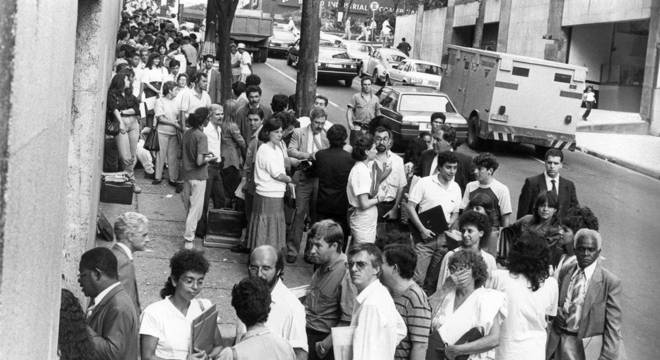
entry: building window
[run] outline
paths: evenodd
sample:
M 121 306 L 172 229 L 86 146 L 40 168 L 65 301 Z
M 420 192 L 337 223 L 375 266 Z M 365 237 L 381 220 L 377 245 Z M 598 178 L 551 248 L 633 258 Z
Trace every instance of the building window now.
M 516 76 L 527 77 L 529 76 L 529 71 L 531 70 L 527 68 L 517 67 L 514 66 L 512 72 L 512 74 Z

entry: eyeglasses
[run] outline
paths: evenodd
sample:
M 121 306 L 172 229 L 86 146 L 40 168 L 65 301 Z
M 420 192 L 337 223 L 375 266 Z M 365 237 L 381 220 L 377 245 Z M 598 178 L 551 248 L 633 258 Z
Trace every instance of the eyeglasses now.
M 265 272 L 268 272 L 272 270 L 272 267 L 268 266 L 261 266 L 252 265 L 248 266 L 249 273 L 253 273 L 255 274 L 259 272 L 259 270 L 261 270 Z
M 346 266 L 348 269 L 352 269 L 355 265 L 356 266 L 358 270 L 362 270 L 369 264 L 366 262 L 362 261 L 352 262 L 350 261 L 346 263 Z
M 386 143 L 390 140 L 389 137 L 382 138 L 378 137 L 376 137 L 375 139 L 374 137 L 374 142 L 379 143 Z

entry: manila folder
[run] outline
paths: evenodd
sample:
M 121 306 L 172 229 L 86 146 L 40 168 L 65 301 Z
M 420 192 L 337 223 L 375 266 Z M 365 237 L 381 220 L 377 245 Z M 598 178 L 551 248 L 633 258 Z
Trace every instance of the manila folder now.
M 206 351 L 207 354 L 213 350 L 215 343 L 215 338 L 217 326 L 217 319 L 218 313 L 215 303 L 192 321 L 191 328 L 192 352 L 199 350 Z

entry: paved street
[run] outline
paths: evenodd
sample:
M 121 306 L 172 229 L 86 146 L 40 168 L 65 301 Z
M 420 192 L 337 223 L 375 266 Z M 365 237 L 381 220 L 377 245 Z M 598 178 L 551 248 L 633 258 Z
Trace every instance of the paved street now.
M 657 262 L 657 257 L 660 252 L 660 243 L 657 239 L 660 232 L 660 210 L 657 206 L 660 202 L 660 182 L 653 179 L 583 153 L 567 153 L 562 175 L 575 181 L 580 203 L 591 207 L 599 218 L 601 231 L 604 237 L 603 254 L 606 258 L 605 266 L 622 278 L 624 291 L 622 308 L 624 313 L 624 338 L 629 359 L 653 359 L 660 351 L 660 344 L 655 340 L 659 334 L 660 315 L 653 306 L 660 294 L 660 267 Z M 542 162 L 534 158 L 531 146 L 497 146 L 490 150 L 499 158 L 501 165 L 495 176 L 510 188 L 515 213 L 519 193 L 525 177 L 539 174 L 543 168 Z M 255 64 L 255 72 L 261 76 L 265 100 L 269 102 L 274 93 L 291 94 L 295 92 L 295 70 L 287 65 L 283 59 L 269 59 L 267 64 Z M 345 114 L 346 104 L 353 93 L 359 91 L 359 85 L 356 78 L 352 88 L 344 88 L 341 82 L 324 82 L 319 85 L 318 92 L 330 98 L 329 118 L 332 122 L 346 125 Z M 460 151 L 475 154 L 463 145 Z

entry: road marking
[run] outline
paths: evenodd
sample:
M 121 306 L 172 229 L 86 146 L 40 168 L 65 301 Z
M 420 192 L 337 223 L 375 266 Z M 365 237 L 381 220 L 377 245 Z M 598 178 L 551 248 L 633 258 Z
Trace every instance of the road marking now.
M 267 66 L 281 75 L 287 79 L 295 84 L 297 82 L 296 79 L 293 78 L 279 69 L 273 66 L 268 63 L 263 63 Z M 328 103 L 333 106 L 341 110 L 342 109 L 340 106 L 333 102 L 329 100 Z

